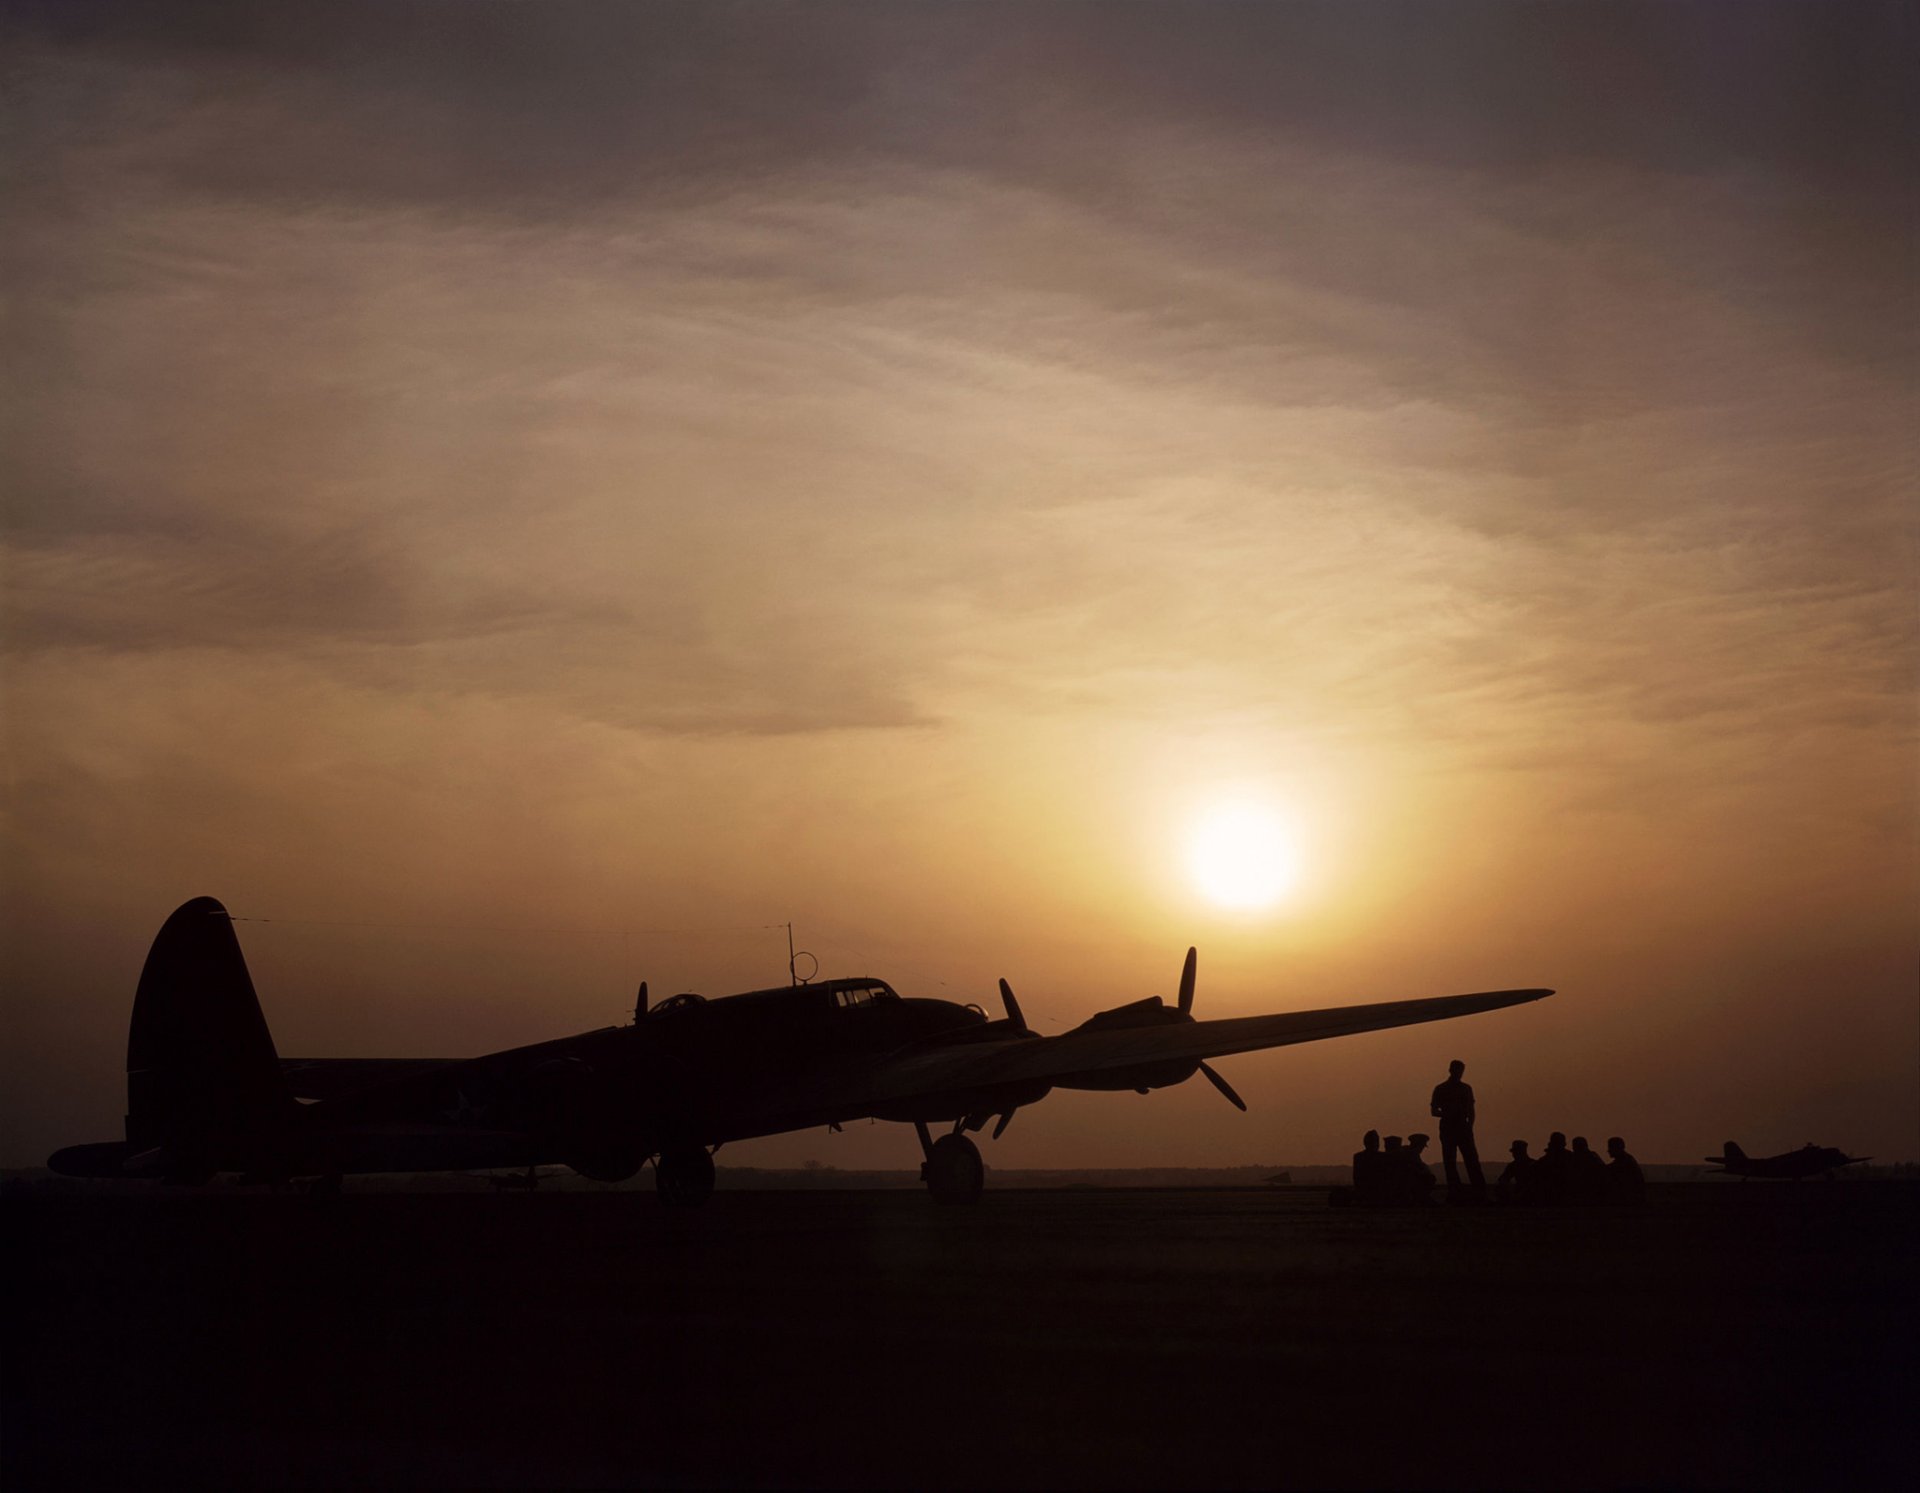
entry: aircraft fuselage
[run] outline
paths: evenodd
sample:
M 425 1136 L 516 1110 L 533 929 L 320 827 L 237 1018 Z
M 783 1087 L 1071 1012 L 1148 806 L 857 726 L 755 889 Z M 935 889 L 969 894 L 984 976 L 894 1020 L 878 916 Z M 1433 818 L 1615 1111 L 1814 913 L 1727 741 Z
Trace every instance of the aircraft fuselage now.
M 648 1156 L 670 1146 L 704 1146 L 867 1117 L 868 1111 L 814 1111 L 785 1101 L 781 1093 L 796 1071 L 815 1075 L 837 1063 L 862 1063 L 919 1043 L 946 1044 L 984 1035 L 995 1025 L 977 1008 L 946 1001 L 900 998 L 881 980 L 860 979 L 776 989 L 711 1000 L 675 998 L 632 1023 L 451 1063 L 353 1094 L 300 1106 L 280 1140 L 297 1174 L 394 1170 L 394 1137 L 417 1125 L 417 1167 L 502 1167 L 565 1163 L 591 1177 L 614 1181 L 636 1172 Z M 1047 1086 L 1025 1085 L 1017 1092 L 934 1094 L 883 1107 L 882 1118 L 939 1122 L 1043 1097 Z

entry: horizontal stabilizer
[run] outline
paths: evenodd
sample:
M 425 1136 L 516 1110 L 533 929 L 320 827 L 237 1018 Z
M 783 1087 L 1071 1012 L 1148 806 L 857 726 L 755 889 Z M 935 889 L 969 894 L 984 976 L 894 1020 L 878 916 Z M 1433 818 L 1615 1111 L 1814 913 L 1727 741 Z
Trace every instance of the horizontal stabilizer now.
M 47 1167 L 58 1175 L 82 1178 L 114 1178 L 127 1176 L 124 1165 L 132 1151 L 126 1142 L 102 1142 L 69 1146 L 55 1152 L 48 1158 Z

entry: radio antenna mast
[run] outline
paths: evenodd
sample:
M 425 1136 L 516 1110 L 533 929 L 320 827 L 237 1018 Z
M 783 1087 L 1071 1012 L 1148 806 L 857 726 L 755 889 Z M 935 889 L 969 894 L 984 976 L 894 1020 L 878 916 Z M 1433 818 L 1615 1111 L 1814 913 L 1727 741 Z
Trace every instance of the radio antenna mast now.
M 793 926 L 790 921 L 782 925 L 786 928 L 789 954 L 789 974 L 792 987 L 797 988 L 805 984 L 817 975 L 819 968 L 819 963 L 816 957 L 809 951 L 795 949 L 793 938 Z M 809 975 L 803 978 L 797 974 L 797 959 L 804 956 L 810 960 Z

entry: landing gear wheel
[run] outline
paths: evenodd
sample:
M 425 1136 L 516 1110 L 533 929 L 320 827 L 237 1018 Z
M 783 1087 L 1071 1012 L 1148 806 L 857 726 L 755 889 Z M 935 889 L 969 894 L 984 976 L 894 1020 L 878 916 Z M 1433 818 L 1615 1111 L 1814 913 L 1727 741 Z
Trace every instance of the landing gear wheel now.
M 950 1134 L 935 1141 L 928 1152 L 923 1174 L 933 1201 L 943 1204 L 973 1204 L 978 1202 L 984 1184 L 984 1168 L 978 1147 L 964 1135 Z
M 661 1153 L 656 1163 L 656 1192 L 662 1202 L 672 1206 L 689 1207 L 701 1205 L 707 1201 L 714 1189 L 715 1170 L 711 1155 L 703 1146 L 672 1147 Z

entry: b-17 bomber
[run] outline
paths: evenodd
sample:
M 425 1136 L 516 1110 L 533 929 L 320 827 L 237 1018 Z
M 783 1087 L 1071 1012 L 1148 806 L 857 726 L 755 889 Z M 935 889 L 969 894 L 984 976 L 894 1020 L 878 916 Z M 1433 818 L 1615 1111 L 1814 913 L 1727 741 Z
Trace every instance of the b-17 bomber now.
M 701 1203 L 714 1189 L 713 1151 L 727 1142 L 871 1118 L 915 1127 L 929 1195 L 943 1204 L 977 1201 L 985 1171 L 974 1133 L 999 1138 L 1015 1115 L 1059 1089 L 1150 1092 L 1203 1076 L 1241 1110 L 1247 1107 L 1208 1059 L 1503 1009 L 1553 994 L 1535 987 L 1206 1021 L 1193 1016 L 1197 954 L 1189 948 L 1173 1004 L 1155 996 L 1119 1005 L 1053 1037 L 1033 1032 L 1005 979 L 998 1018 L 971 1004 L 903 996 L 877 977 L 826 979 L 710 999 L 686 993 L 649 1005 L 643 985 L 632 1023 L 465 1059 L 279 1058 L 226 907 L 203 896 L 178 907 L 157 934 L 136 988 L 128 1041 L 125 1139 L 63 1148 L 48 1163 L 59 1174 L 202 1184 L 225 1172 L 251 1183 L 310 1179 L 323 1190 L 354 1173 L 533 1168 L 561 1163 L 593 1181 L 622 1182 L 652 1163 L 660 1198 L 673 1205 Z

